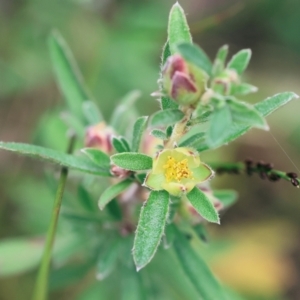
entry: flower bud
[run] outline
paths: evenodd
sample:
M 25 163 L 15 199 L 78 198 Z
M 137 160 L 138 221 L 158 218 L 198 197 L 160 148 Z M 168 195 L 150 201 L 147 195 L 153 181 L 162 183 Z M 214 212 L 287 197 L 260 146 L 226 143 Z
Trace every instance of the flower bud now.
M 111 141 L 112 136 L 114 133 L 113 129 L 107 126 L 105 122 L 101 122 L 96 125 L 89 127 L 86 132 L 85 139 L 85 147 L 91 147 L 96 148 L 110 155 L 113 151 L 113 149 Z
M 129 177 L 132 172 L 128 170 L 126 170 L 118 166 L 114 165 L 112 165 L 110 171 L 112 175 L 118 178 L 123 179 Z
M 182 105 L 191 105 L 197 103 L 205 90 L 208 77 L 204 71 L 193 65 L 188 63 L 180 56 L 180 55 L 176 54 L 169 57 L 162 71 L 163 79 L 163 86 L 164 90 L 171 98 L 177 102 Z

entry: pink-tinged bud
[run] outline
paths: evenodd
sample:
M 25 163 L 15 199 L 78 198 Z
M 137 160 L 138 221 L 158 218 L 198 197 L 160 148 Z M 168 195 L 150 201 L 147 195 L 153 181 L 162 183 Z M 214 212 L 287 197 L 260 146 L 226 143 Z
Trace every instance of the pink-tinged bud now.
M 96 125 L 89 127 L 86 132 L 85 139 L 85 147 L 89 147 L 96 148 L 108 154 L 112 154 L 113 150 L 111 139 L 114 134 L 114 132 L 112 128 L 107 126 L 105 122 L 101 122 Z
M 132 172 L 128 170 L 126 170 L 122 168 L 115 165 L 112 165 L 110 171 L 112 175 L 118 178 L 123 179 L 129 176 Z
M 182 105 L 191 105 L 197 103 L 205 90 L 208 77 L 204 71 L 195 66 L 187 63 L 180 55 L 176 54 L 169 57 L 164 67 L 162 72 L 163 78 L 163 86 L 164 90 L 171 98 L 177 102 Z

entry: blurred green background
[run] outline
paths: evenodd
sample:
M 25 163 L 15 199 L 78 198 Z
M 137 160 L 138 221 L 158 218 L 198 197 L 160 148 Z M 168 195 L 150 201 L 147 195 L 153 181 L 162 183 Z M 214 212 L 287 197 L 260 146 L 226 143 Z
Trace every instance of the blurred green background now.
M 122 96 L 132 90 L 138 89 L 143 93 L 137 105 L 141 115 L 148 115 L 158 109 L 158 104 L 150 95 L 157 87 L 161 50 L 166 38 L 167 17 L 173 1 L 147 0 L 0 0 L 0 123 L 1 140 L 34 143 L 62 150 L 66 148 L 66 127 L 60 116 L 65 106 L 54 79 L 47 44 L 48 36 L 54 28 L 59 30 L 71 48 L 86 82 L 107 119 Z M 213 186 L 220 188 L 234 188 L 240 193 L 239 202 L 222 216 L 222 227 L 210 226 L 211 245 L 198 250 L 206 257 L 217 276 L 226 284 L 249 300 L 300 299 L 300 191 L 287 182 L 270 183 L 255 177 L 222 175 L 213 180 Z M 252 61 L 246 74 L 249 82 L 259 87 L 259 92 L 245 99 L 253 103 L 279 92 L 292 91 L 300 94 L 300 0 L 261 0 L 237 1 L 181 0 L 181 4 L 186 12 L 194 39 L 213 59 L 217 49 L 225 43 L 229 44 L 231 54 L 242 48 L 250 48 L 254 51 Z M 45 175 L 56 170 L 42 163 L 1 151 L 0 158 L 0 239 L 42 235 L 47 229 L 53 198 Z M 203 161 L 239 161 L 251 156 L 256 161 L 262 160 L 274 163 L 276 168 L 286 171 L 297 171 L 296 166 L 300 166 L 299 110 L 300 103 L 296 100 L 268 118 L 270 132 L 252 130 L 237 141 L 216 151 L 203 154 Z M 19 275 L 0 278 L 0 300 L 30 299 L 36 274 L 36 270 Z M 72 283 L 61 289 L 53 289 L 51 299 L 94 299 L 83 293 L 85 288 L 93 279 L 93 274 L 89 274 L 77 284 Z

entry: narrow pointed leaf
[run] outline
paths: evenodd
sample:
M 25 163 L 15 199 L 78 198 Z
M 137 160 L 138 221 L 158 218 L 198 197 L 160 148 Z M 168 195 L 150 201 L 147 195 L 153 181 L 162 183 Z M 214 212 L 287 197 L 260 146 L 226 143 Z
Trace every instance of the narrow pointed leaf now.
M 127 150 L 124 145 L 120 139 L 116 137 L 113 137 L 112 140 L 112 144 L 115 150 L 119 153 L 128 152 L 128 148 Z
M 96 104 L 92 101 L 85 101 L 83 104 L 83 112 L 86 119 L 89 125 L 94 125 L 102 121 L 103 121 L 103 117 L 99 109 Z
M 145 131 L 148 118 L 149 117 L 145 116 L 137 119 L 134 125 L 133 131 L 132 146 L 132 152 L 139 152 L 141 142 L 144 131 Z
M 189 26 L 188 26 L 185 14 L 181 6 L 178 3 L 174 4 L 171 10 L 169 15 L 168 32 L 168 41 L 171 54 L 173 54 L 177 52 L 177 50 L 176 46 L 180 43 L 186 42 L 191 44 L 192 42 L 192 38 L 190 32 Z
M 154 255 L 161 240 L 164 230 L 166 222 L 168 216 L 169 206 L 169 194 L 165 191 L 152 191 L 149 196 L 147 201 L 142 208 L 141 211 L 137 228 L 134 242 L 133 255 L 137 271 L 144 267 L 150 262 Z
M 195 45 L 186 43 L 182 43 L 184 44 L 179 44 L 177 47 L 178 51 L 182 56 L 185 59 L 192 64 L 203 70 L 210 76 L 211 76 L 212 72 L 212 64 L 210 60 L 204 51 L 199 47 Z
M 120 182 L 114 185 L 109 186 L 106 190 L 102 193 L 98 202 L 98 205 L 101 211 L 111 200 L 112 200 L 127 189 L 132 183 L 132 180 L 128 179 L 125 180 Z
M 268 116 L 270 114 L 293 99 L 299 97 L 298 95 L 292 92 L 283 92 L 285 93 L 280 93 L 270 97 L 254 105 L 254 106 L 259 113 L 264 117 Z M 245 126 L 241 125 L 233 128 L 230 133 L 226 139 L 223 143 L 228 143 L 236 139 L 244 134 L 253 127 L 249 126 Z M 202 147 L 197 148 L 197 151 L 201 152 L 211 148 L 208 144 L 204 144 L 200 146 Z M 222 146 L 218 144 L 215 148 L 219 146 Z
M 228 300 L 228 299 L 224 290 L 218 281 L 214 276 L 203 259 L 196 253 L 184 235 L 175 227 L 176 233 L 176 238 L 174 242 L 174 247 L 179 261 L 186 275 L 199 293 L 199 299 L 212 300 Z
M 162 96 L 161 99 L 161 106 L 163 110 L 173 108 L 178 108 L 178 104 L 175 102 L 170 98 L 166 96 Z M 161 70 L 162 70 L 164 65 L 166 62 L 166 61 L 171 54 L 168 40 L 164 46 L 161 61 Z M 162 91 L 163 90 L 162 85 L 161 83 L 160 85 L 160 91 Z M 162 77 L 162 75 L 159 76 Z
M 203 138 L 204 138 L 205 134 L 204 132 L 199 132 L 201 133 L 197 133 L 186 139 L 179 143 L 179 147 L 188 147 L 186 146 L 192 147 L 200 141 L 202 142 Z
M 240 83 L 242 84 L 235 85 L 231 85 L 231 87 L 230 94 L 233 95 L 248 95 L 248 94 L 257 92 L 258 88 L 250 84 L 244 83 Z
M 219 218 L 218 213 L 215 209 L 213 204 L 211 201 L 200 189 L 196 187 L 186 195 L 187 198 L 198 213 L 205 219 L 210 222 L 217 223 L 218 225 L 220 221 Z
M 123 145 L 126 150 L 126 152 L 130 152 L 131 151 L 129 143 L 125 137 L 121 136 L 119 138 Z
M 68 106 L 71 112 L 82 120 L 83 120 L 82 104 L 84 101 L 92 99 L 90 95 L 87 91 L 84 84 L 82 76 L 70 50 L 65 42 L 61 36 L 58 32 L 54 32 L 49 39 L 49 46 L 52 62 L 57 80 Z
M 176 123 L 181 120 L 184 116 L 184 114 L 181 110 L 177 109 L 167 109 L 165 110 L 156 112 L 156 113 L 152 115 L 151 120 L 150 122 L 151 126 L 167 126 L 172 125 Z
M 229 105 L 225 105 L 222 107 L 214 110 L 212 114 L 210 122 L 210 126 L 207 133 L 207 141 L 209 145 L 213 147 L 214 146 L 223 143 L 223 142 L 226 138 L 231 127 L 233 123 L 232 115 L 230 109 Z
M 116 165 L 124 169 L 129 170 L 136 171 L 143 170 L 147 170 L 152 168 L 152 158 L 146 155 L 138 153 L 129 152 L 126 152 L 117 154 L 111 156 L 111 162 Z
M 227 102 L 230 109 L 233 122 L 236 123 L 246 125 L 253 127 L 256 127 L 261 129 L 268 130 L 269 128 L 265 120 L 265 119 L 258 111 L 255 107 L 247 103 L 234 99 L 228 99 Z
M 166 62 L 169 56 L 171 56 L 170 45 L 169 47 L 169 42 L 167 41 L 164 46 L 163 49 L 163 51 L 161 59 L 161 65 L 162 63 L 161 67 L 163 67 L 163 66 Z
M 99 166 L 103 168 L 109 168 L 110 164 L 110 160 L 109 156 L 105 153 L 98 149 L 92 148 L 84 148 L 80 151 L 87 155 L 91 160 L 92 162 Z
M 218 51 L 215 59 L 213 64 L 212 73 L 214 77 L 219 75 L 224 69 L 225 65 L 225 63 L 228 53 L 228 45 L 223 45 Z
M 243 72 L 244 72 L 248 65 L 251 57 L 251 50 L 249 49 L 244 49 L 235 54 L 229 62 L 227 66 L 227 68 L 235 70 L 240 76 Z
M 47 161 L 53 163 L 61 165 L 77 170 L 87 173 L 104 176 L 110 176 L 109 170 L 102 168 L 95 164 L 89 159 L 84 157 L 79 157 L 54 150 L 38 146 L 26 144 L 18 143 L 10 143 L 0 142 L 0 149 L 16 152 L 19 154 L 29 156 Z

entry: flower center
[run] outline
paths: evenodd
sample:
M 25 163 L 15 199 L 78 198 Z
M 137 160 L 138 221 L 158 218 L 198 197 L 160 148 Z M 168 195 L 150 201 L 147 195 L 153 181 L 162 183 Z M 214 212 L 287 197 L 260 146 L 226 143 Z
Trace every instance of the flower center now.
M 180 161 L 176 161 L 173 157 L 169 156 L 168 155 L 168 159 L 166 163 L 163 167 L 165 170 L 165 175 L 168 182 L 174 180 L 178 182 L 182 179 L 184 178 L 188 178 L 193 179 L 192 175 L 194 174 L 192 173 L 188 167 L 187 163 L 188 163 L 187 159 L 184 159 Z

